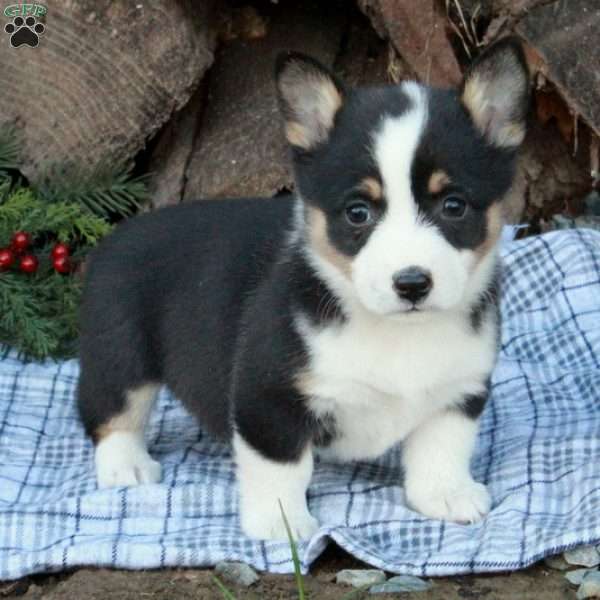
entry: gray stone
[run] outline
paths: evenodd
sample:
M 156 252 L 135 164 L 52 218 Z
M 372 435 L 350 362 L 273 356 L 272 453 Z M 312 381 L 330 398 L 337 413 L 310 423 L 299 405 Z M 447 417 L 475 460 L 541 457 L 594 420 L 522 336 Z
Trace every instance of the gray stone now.
M 600 571 L 592 571 L 587 574 L 577 592 L 576 596 L 578 600 L 584 600 L 590 598 L 600 597 Z
M 575 226 L 579 228 L 586 228 L 591 229 L 600 230 L 600 216 L 583 215 L 575 218 Z
M 557 214 L 552 217 L 552 229 L 561 230 L 575 228 L 584 228 L 600 230 L 600 216 L 590 215 L 586 214 L 573 218 L 561 214 Z
M 565 577 L 571 584 L 579 586 L 583 581 L 586 575 L 594 571 L 590 569 L 581 568 L 583 569 L 576 569 L 565 573 Z
M 586 567 L 594 567 L 600 564 L 600 555 L 594 546 L 581 546 L 565 552 L 563 553 L 564 558 L 568 564 Z
M 555 570 L 564 571 L 570 569 L 571 565 L 564 559 L 562 555 L 555 555 L 553 556 L 549 556 L 544 559 L 544 564 L 548 567 Z
M 552 217 L 553 228 L 558 230 L 574 228 L 575 224 L 574 219 L 565 216 L 561 214 L 557 214 Z
M 231 562 L 221 561 L 215 567 L 215 572 L 222 576 L 222 578 L 233 584 L 245 587 L 248 587 L 255 583 L 259 580 L 259 577 L 252 567 L 244 563 L 238 562 Z
M 384 583 L 375 585 L 369 589 L 370 594 L 389 593 L 414 592 L 425 591 L 431 588 L 433 584 L 431 582 L 423 580 L 417 577 L 408 575 L 403 575 L 399 576 L 393 577 Z
M 585 197 L 584 202 L 584 213 L 587 215 L 600 216 L 600 193 L 597 191 L 593 191 Z
M 386 576 L 383 571 L 374 569 L 346 569 L 339 571 L 336 575 L 336 583 L 350 585 L 357 588 L 375 585 L 386 581 Z

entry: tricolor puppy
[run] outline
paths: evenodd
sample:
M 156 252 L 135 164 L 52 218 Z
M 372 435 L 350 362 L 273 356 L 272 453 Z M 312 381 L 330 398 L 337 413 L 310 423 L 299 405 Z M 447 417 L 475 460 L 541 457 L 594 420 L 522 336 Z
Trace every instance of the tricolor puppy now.
M 409 81 L 395 86 L 347 90 L 320 64 L 297 53 L 283 56 L 277 66 L 277 89 L 295 172 L 296 194 L 288 197 L 194 202 L 147 214 L 124 223 L 96 249 L 89 263 L 82 313 L 80 413 L 94 444 L 98 486 L 127 486 L 161 481 L 161 467 L 149 454 L 143 436 L 158 386 L 165 383 L 209 432 L 233 443 L 239 485 L 241 528 L 253 538 L 285 539 L 279 499 L 297 538 L 308 538 L 318 528 L 305 500 L 316 454 L 343 461 L 374 459 L 402 440 L 407 504 L 431 518 L 463 522 L 479 521 L 491 507 L 486 487 L 472 479 L 469 464 L 497 352 L 499 324 L 497 301 L 497 246 L 502 224 L 502 203 L 511 185 L 517 150 L 524 137 L 529 94 L 528 74 L 520 46 L 509 38 L 488 49 L 472 66 L 459 90 L 439 90 Z

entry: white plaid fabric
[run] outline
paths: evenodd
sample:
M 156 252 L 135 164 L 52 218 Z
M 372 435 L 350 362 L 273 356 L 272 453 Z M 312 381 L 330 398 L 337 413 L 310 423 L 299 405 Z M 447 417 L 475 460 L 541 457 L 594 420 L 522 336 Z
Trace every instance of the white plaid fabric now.
M 501 359 L 493 377 L 493 396 L 485 411 L 473 468 L 476 478 L 487 483 L 493 498 L 493 512 L 480 524 L 465 526 L 429 520 L 405 507 L 398 449 L 376 462 L 342 465 L 318 464 L 309 490 L 310 509 L 323 525 L 316 537 L 300 547 L 305 569 L 322 552 L 329 538 L 363 561 L 392 572 L 435 575 L 516 569 L 575 545 L 600 542 L 600 234 L 584 230 L 570 230 L 504 244 L 505 268 L 502 304 L 504 319 Z M 163 464 L 164 480 L 158 485 L 97 491 L 93 469 L 91 443 L 85 438 L 75 410 L 74 392 L 78 373 L 78 362 L 23 364 L 7 351 L 0 359 L 0 579 L 12 579 L 34 572 L 57 571 L 82 565 L 134 568 L 177 566 L 210 566 L 223 559 L 244 561 L 263 571 L 286 572 L 293 570 L 288 544 L 253 542 L 242 535 L 238 521 L 235 479 L 229 449 L 204 435 L 176 401 L 163 391 L 148 434 L 151 452 Z

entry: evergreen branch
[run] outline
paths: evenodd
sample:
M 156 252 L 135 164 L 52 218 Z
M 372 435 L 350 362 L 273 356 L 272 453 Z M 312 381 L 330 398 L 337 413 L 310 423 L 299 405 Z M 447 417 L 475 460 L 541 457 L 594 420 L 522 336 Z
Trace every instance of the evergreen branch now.
M 126 169 L 103 165 L 90 171 L 67 166 L 54 175 L 40 178 L 43 183 L 36 187 L 25 188 L 18 175 L 21 144 L 15 129 L 0 125 L 0 248 L 8 247 L 15 232 L 24 231 L 31 235 L 33 245 L 27 250 L 38 258 L 39 264 L 35 274 L 22 273 L 15 264 L 0 274 L 0 342 L 13 347 L 25 358 L 38 359 L 68 357 L 75 355 L 78 332 L 77 314 L 83 283 L 78 273 L 58 274 L 52 266 L 51 251 L 58 240 L 70 246 L 72 264 L 78 264 L 99 240 L 110 232 L 112 226 L 108 220 L 131 214 L 148 198 L 146 177 L 132 177 Z
M 80 204 L 69 202 L 48 203 L 36 196 L 32 189 L 18 188 L 8 193 L 7 197 L 0 205 L 0 247 L 8 246 L 15 231 L 20 230 L 28 232 L 32 237 L 32 246 L 30 250 L 40 260 L 36 274 L 22 273 L 15 268 L 0 273 L 0 341 L 15 348 L 26 358 L 43 359 L 49 356 L 58 357 L 72 356 L 75 352 L 75 341 L 77 337 L 77 313 L 81 291 L 81 280 L 77 274 L 62 275 L 54 271 L 51 259 L 51 251 L 57 240 L 69 244 L 75 264 L 82 260 L 93 245 L 111 230 L 111 225 L 105 220 L 93 214 Z
M 34 236 L 49 232 L 55 234 L 61 242 L 72 242 L 81 241 L 86 244 L 93 245 L 108 233 L 111 228 L 110 224 L 103 219 L 92 214 L 80 205 L 72 202 L 60 202 L 49 204 L 36 197 L 31 189 L 19 188 L 12 192 L 0 206 L 0 247 L 7 245 L 14 232 L 18 230 L 26 230 Z
M 0 206 L 4 203 L 8 197 L 12 189 L 12 178 L 8 175 L 0 172 Z
M 72 309 L 78 304 L 81 292 L 81 281 L 75 276 L 64 277 L 54 273 L 48 275 L 42 272 L 35 275 L 28 275 L 15 272 L 5 272 L 0 275 L 0 304 L 3 308 L 0 314 L 0 341 L 14 347 L 28 358 L 41 359 L 51 356 L 62 357 L 71 355 L 73 350 L 73 340 L 77 334 L 77 311 Z
M 121 216 L 129 216 L 138 209 L 148 198 L 147 177 L 143 176 L 132 178 L 127 169 L 102 164 L 91 171 L 86 171 L 68 166 L 64 167 L 51 177 L 47 176 L 42 178 L 43 183 L 39 185 L 37 191 L 41 198 L 50 203 L 62 201 L 81 204 L 94 214 L 104 217 Z
M 14 126 L 2 125 L 4 126 L 0 126 L 0 172 L 19 169 L 19 162 L 21 142 Z

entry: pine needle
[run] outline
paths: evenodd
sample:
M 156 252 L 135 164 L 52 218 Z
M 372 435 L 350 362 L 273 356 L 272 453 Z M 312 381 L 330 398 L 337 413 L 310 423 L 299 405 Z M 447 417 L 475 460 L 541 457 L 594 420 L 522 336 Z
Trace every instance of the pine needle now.
M 19 162 L 21 142 L 17 133 L 17 131 L 14 127 L 5 125 L 0 127 L 0 171 L 15 170 L 19 169 Z
M 81 204 L 94 214 L 104 217 L 120 217 L 129 216 L 139 209 L 148 198 L 147 176 L 131 177 L 129 171 L 123 167 L 102 164 L 90 171 L 68 165 L 59 169 L 54 168 L 41 178 L 42 183 L 38 185 L 37 192 L 44 200 L 51 203 L 63 201 Z

